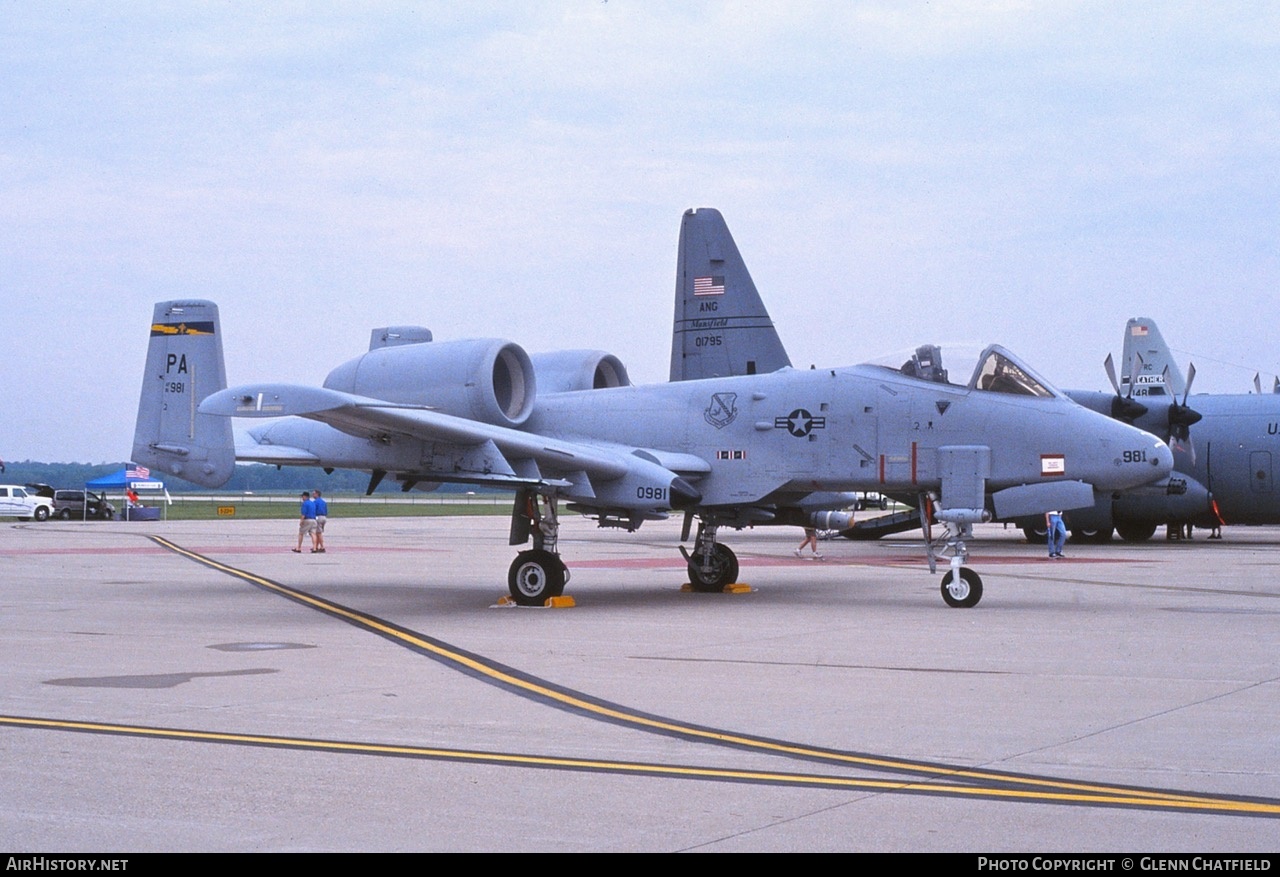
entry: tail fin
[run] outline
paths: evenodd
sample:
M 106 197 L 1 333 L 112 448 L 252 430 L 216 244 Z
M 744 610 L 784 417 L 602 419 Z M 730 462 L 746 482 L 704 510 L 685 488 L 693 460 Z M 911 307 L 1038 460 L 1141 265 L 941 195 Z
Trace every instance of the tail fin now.
M 1136 397 L 1145 396 L 1178 396 L 1184 392 L 1185 382 L 1182 374 L 1154 321 L 1148 317 L 1130 318 L 1126 326 L 1121 362 L 1123 373 L 1120 379 L 1122 387 L 1126 387 L 1131 379 L 1135 379 L 1132 395 Z M 1141 356 L 1142 365 L 1135 375 L 1133 367 L 1133 357 L 1136 352 Z
M 197 407 L 204 398 L 227 387 L 217 305 L 209 301 L 187 300 L 156 303 L 154 310 L 133 445 L 133 461 L 208 487 L 219 487 L 233 475 L 235 459 L 231 418 L 197 413 Z
M 792 365 L 721 214 L 712 208 L 686 210 L 682 220 L 677 267 L 676 297 L 671 356 L 670 381 L 678 381 L 771 372 Z

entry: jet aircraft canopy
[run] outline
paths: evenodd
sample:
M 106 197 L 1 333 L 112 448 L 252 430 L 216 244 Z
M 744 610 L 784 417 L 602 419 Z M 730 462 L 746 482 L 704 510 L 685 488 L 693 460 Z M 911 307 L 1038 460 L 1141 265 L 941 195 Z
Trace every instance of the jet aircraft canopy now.
M 1046 398 L 1061 397 L 1062 393 L 1011 352 L 999 345 L 990 345 L 979 354 L 968 385 L 968 389 L 1015 395 Z M 915 350 L 911 357 L 895 370 L 906 376 L 937 383 L 952 384 L 942 363 L 942 351 L 938 345 L 923 345 Z M 962 349 L 960 356 L 966 358 Z

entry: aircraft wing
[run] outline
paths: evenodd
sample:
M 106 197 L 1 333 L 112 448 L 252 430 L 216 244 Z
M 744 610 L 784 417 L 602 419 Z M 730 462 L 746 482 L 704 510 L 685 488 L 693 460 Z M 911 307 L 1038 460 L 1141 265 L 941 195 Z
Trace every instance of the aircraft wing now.
M 532 483 L 583 472 L 593 480 L 607 481 L 621 477 L 644 465 L 657 465 L 676 474 L 695 478 L 710 471 L 708 462 L 687 454 L 608 447 L 602 444 L 567 441 L 450 415 L 422 406 L 398 404 L 324 388 L 279 384 L 265 384 L 231 388 L 212 394 L 199 405 L 199 413 L 224 416 L 273 418 L 295 416 L 324 423 L 348 435 L 374 440 L 397 436 L 467 448 L 463 467 L 470 475 L 481 474 L 492 480 Z M 283 454 L 284 459 L 262 458 L 264 462 L 318 463 L 317 457 L 299 449 L 256 445 L 244 458 L 260 459 L 259 451 Z

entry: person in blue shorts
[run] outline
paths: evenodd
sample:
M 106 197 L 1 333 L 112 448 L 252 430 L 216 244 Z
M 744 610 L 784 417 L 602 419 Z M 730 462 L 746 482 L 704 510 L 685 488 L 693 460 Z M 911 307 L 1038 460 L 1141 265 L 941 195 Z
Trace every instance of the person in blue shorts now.
M 317 489 L 312 492 L 314 506 L 316 526 L 314 535 L 315 553 L 325 553 L 324 531 L 327 520 L 327 502 L 322 498 L 321 491 Z
M 296 547 L 292 549 L 293 553 L 301 553 L 304 538 L 310 538 L 313 544 L 312 553 L 316 550 L 314 545 L 316 524 L 315 504 L 309 493 L 304 491 L 301 495 L 301 505 L 298 538 Z

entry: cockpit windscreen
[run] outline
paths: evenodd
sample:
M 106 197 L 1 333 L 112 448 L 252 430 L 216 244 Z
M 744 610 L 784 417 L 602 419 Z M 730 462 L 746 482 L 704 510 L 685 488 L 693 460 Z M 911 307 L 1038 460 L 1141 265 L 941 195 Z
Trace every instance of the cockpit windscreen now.
M 1059 395 L 1050 384 L 1008 350 L 998 345 L 990 345 L 975 356 L 976 345 L 948 346 L 948 359 L 955 370 L 957 359 L 962 369 L 966 363 L 977 363 L 972 371 L 962 370 L 959 374 L 971 373 L 972 377 L 967 385 L 969 389 L 1033 397 L 1048 398 Z M 942 349 L 936 345 L 924 345 L 917 348 L 903 361 L 901 353 L 896 357 L 891 355 L 871 363 L 889 368 L 909 377 L 954 386 L 949 377 L 948 369 L 944 368 Z

